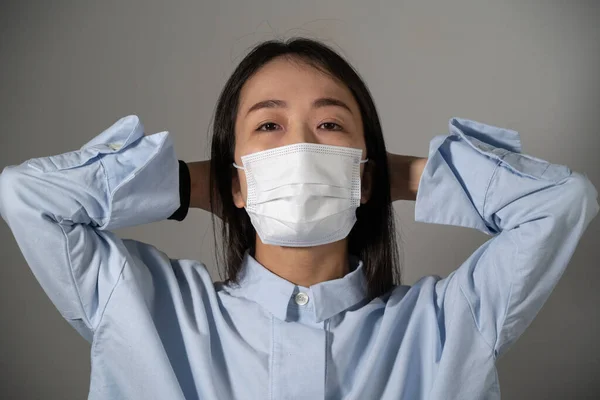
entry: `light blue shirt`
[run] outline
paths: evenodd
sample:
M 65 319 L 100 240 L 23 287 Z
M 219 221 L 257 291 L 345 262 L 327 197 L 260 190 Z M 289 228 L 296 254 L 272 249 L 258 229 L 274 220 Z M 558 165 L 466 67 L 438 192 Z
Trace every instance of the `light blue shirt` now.
M 494 362 L 513 344 L 535 317 L 564 271 L 585 228 L 598 211 L 597 191 L 586 177 L 567 168 L 522 154 L 518 133 L 464 119 L 450 119 L 450 134 L 433 137 L 416 199 L 416 221 L 470 227 L 493 236 L 448 277 L 426 276 L 411 286 L 398 286 L 383 296 L 368 302 L 362 263 L 354 258 L 347 276 L 304 288 L 276 276 L 246 254 L 240 287 L 213 283 L 205 266 L 197 261 L 172 259 L 152 245 L 119 238 L 110 230 L 167 219 L 180 206 L 178 162 L 169 132 L 146 136 L 137 116 L 122 119 L 75 152 L 33 159 L 4 169 L 0 177 L 0 213 L 9 226 L 28 264 L 60 314 L 93 345 L 89 399 L 189 399 L 358 399 L 499 399 L 500 389 Z M 435 242 L 431 248 L 446 253 L 453 250 Z

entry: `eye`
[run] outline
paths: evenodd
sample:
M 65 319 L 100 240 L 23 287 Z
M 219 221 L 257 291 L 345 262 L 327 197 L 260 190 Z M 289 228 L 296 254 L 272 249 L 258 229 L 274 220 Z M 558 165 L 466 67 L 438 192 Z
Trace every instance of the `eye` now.
M 326 122 L 321 124 L 320 124 L 318 128 L 330 131 L 340 131 L 344 129 L 338 124 L 333 122 Z
M 268 122 L 260 125 L 257 129 L 257 131 L 274 131 L 282 128 L 277 124 L 272 122 Z

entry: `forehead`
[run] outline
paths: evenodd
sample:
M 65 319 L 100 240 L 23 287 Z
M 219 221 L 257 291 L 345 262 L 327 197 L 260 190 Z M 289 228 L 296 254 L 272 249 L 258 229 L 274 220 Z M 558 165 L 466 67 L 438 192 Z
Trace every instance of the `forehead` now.
M 240 111 L 248 108 L 258 101 L 269 99 L 278 99 L 290 102 L 293 106 L 294 99 L 304 99 L 311 101 L 319 97 L 333 97 L 348 102 L 350 107 L 358 111 L 358 106 L 347 86 L 330 75 L 311 65 L 302 59 L 282 56 L 272 60 L 259 69 L 243 86 L 240 95 Z

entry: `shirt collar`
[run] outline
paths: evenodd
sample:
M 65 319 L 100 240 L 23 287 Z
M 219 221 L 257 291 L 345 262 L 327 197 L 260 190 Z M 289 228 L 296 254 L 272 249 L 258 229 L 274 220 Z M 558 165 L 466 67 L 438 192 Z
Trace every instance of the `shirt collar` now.
M 294 299 L 297 293 L 302 292 L 308 294 L 311 306 L 307 309 L 311 309 L 314 314 L 314 322 L 321 322 L 349 308 L 365 299 L 368 292 L 366 280 L 362 261 L 353 256 L 349 256 L 350 266 L 350 272 L 341 278 L 323 282 L 307 287 L 296 285 L 276 275 L 262 265 L 246 251 L 239 277 L 239 286 L 232 288 L 231 294 L 237 297 L 244 297 L 259 304 L 277 318 L 286 321 L 290 316 L 290 307 L 296 306 Z

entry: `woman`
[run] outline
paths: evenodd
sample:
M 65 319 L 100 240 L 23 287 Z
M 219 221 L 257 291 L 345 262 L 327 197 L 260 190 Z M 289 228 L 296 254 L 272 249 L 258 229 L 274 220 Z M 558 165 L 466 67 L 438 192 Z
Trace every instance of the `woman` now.
M 597 191 L 583 174 L 522 154 L 517 132 L 457 118 L 450 120 L 450 134 L 433 138 L 427 159 L 387 154 L 377 113 L 368 90 L 353 69 L 331 49 L 309 39 L 261 43 L 240 64 L 226 84 L 216 107 L 211 162 L 185 163 L 177 160 L 168 131 L 146 136 L 137 117 L 125 117 L 75 152 L 39 158 L 6 168 L 0 176 L 0 209 L 34 274 L 65 319 L 92 343 L 91 399 L 493 399 L 501 397 L 494 363 L 524 331 L 542 306 L 565 269 L 583 231 L 598 211 Z M 426 276 L 412 286 L 400 285 L 391 201 L 416 199 L 416 221 L 472 227 L 493 236 L 448 277 Z M 222 218 L 222 250 L 226 281 L 213 283 L 204 265 L 196 261 L 170 259 L 155 247 L 137 241 L 120 239 L 110 230 L 166 219 L 183 220 L 190 206 L 206 209 Z

